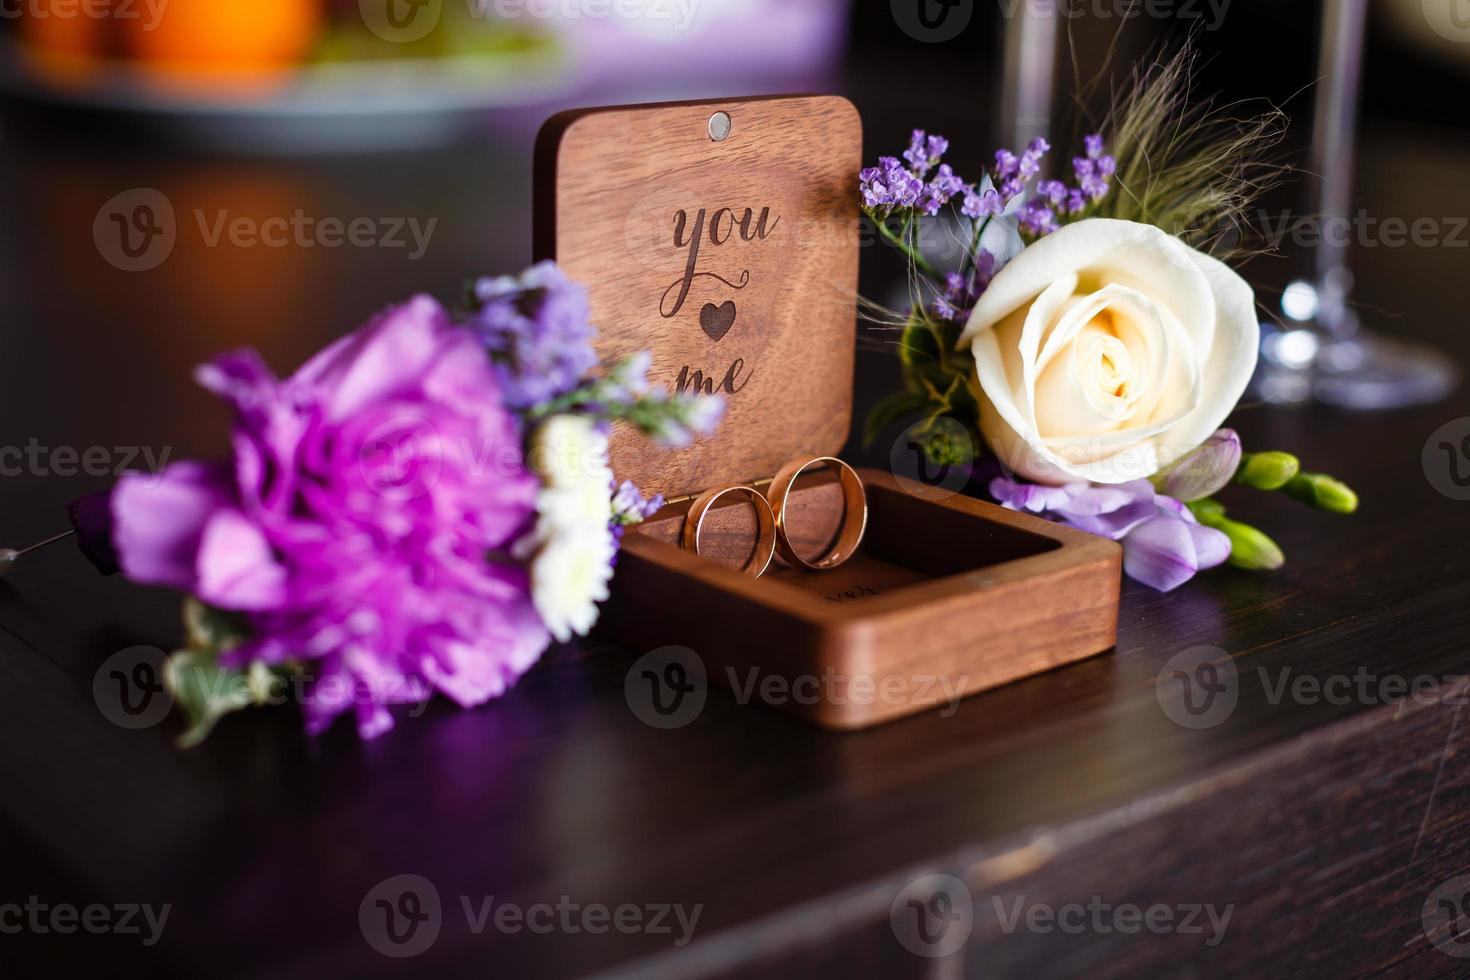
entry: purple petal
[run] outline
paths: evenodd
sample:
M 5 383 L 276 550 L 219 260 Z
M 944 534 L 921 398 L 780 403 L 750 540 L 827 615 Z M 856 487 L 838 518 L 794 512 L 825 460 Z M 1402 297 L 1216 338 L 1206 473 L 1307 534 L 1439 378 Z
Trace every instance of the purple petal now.
M 1063 504 L 1053 508 L 1059 517 L 1078 529 L 1116 540 L 1127 534 L 1133 527 L 1155 515 L 1154 492 L 1151 484 L 1145 479 L 1118 485 L 1071 484 L 1066 487 L 1070 498 Z
M 1040 513 L 1065 504 L 1069 498 L 1068 490 L 1064 488 L 1029 483 L 1004 476 L 994 478 L 989 486 L 990 495 L 1003 505 L 1011 509 Z
M 1123 540 L 1125 573 L 1130 577 L 1160 591 L 1170 591 L 1192 578 L 1199 568 L 1194 540 L 1188 523 L 1175 517 L 1160 515 L 1138 525 Z
M 1196 449 L 1182 458 L 1163 479 L 1161 488 L 1164 493 L 1187 502 L 1211 496 L 1229 483 L 1238 468 L 1242 453 L 1241 442 L 1235 430 L 1220 429 Z
M 231 402 L 242 415 L 248 415 L 268 401 L 278 381 L 254 349 L 242 348 L 219 356 L 196 369 L 194 375 L 196 382 L 206 389 Z
M 121 570 L 113 541 L 113 523 L 110 491 L 102 491 L 86 495 L 71 502 L 68 506 L 68 515 L 81 551 L 103 575 L 112 575 Z
M 196 559 L 205 525 L 218 510 L 232 503 L 231 481 L 227 467 L 182 461 L 169 466 L 158 476 L 129 473 L 121 477 L 112 496 L 114 540 L 126 576 L 137 582 L 191 590 L 195 583 Z
M 1231 544 L 1227 535 L 1216 529 L 1202 526 L 1196 523 L 1189 523 L 1187 527 L 1196 552 L 1196 563 L 1199 570 L 1204 570 L 1216 567 L 1222 564 L 1229 558 L 1231 551 Z
M 1176 516 L 1191 523 L 1197 523 L 1197 519 L 1185 504 L 1177 499 L 1161 494 L 1155 494 L 1154 501 L 1157 507 L 1167 515 Z
M 420 296 L 387 311 L 367 327 L 348 337 L 348 342 L 335 344 L 311 360 L 292 378 L 292 382 L 323 387 L 329 394 L 326 404 L 328 421 L 337 422 L 373 403 L 397 393 L 417 391 L 424 372 L 441 350 L 440 334 L 448 327 L 447 316 L 441 306 L 430 297 Z
M 287 572 L 276 560 L 271 547 L 261 530 L 236 510 L 224 509 L 215 513 L 204 529 L 199 546 L 197 594 L 203 599 L 221 608 L 243 610 L 268 610 L 280 606 L 286 598 Z

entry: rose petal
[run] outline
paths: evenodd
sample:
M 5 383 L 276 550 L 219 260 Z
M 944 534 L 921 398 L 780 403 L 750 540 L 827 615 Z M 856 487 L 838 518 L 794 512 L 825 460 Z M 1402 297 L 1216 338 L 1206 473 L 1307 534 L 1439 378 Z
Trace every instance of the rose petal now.
M 1203 398 L 1198 407 L 1160 438 L 1160 466 L 1166 466 L 1202 442 L 1220 427 L 1243 395 L 1256 366 L 1259 349 L 1259 321 L 1256 314 L 1254 293 L 1249 284 L 1226 265 L 1203 253 L 1195 257 L 1215 294 L 1218 323 L 1229 328 L 1215 330 L 1207 355 L 1201 352 Z

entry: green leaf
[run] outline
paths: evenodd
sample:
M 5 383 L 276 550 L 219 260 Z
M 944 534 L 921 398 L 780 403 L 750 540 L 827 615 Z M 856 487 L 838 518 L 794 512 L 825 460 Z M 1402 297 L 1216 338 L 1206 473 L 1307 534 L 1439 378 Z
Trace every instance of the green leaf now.
M 906 415 L 923 410 L 928 402 L 925 396 L 919 393 L 907 390 L 901 390 L 892 393 L 880 400 L 869 413 L 865 422 L 863 441 L 864 447 L 870 446 L 886 428 Z
M 169 658 L 165 672 L 165 683 L 186 717 L 187 728 L 177 741 L 179 748 L 190 748 L 199 744 L 206 738 L 221 717 L 249 706 L 254 700 L 251 694 L 249 677 L 244 671 L 219 665 L 217 651 L 189 649 L 176 652 Z
M 192 596 L 186 599 L 183 606 L 183 617 L 186 634 L 186 649 L 200 651 L 211 651 L 216 655 L 232 648 L 248 636 L 248 625 L 242 615 L 213 607 Z
M 276 689 L 295 667 L 288 664 L 273 668 L 255 661 L 244 669 L 220 665 L 219 657 L 249 635 L 243 618 L 235 613 L 217 609 L 191 597 L 184 604 L 184 618 L 189 646 L 171 655 L 165 667 L 164 682 L 187 720 L 186 731 L 176 740 L 179 748 L 190 748 L 201 743 L 223 716 L 245 708 L 269 704 Z

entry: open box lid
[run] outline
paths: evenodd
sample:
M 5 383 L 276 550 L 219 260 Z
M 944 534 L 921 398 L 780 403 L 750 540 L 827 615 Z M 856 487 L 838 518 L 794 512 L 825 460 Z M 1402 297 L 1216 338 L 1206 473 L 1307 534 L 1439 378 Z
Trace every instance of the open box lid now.
M 572 111 L 548 120 L 537 141 L 535 175 L 535 251 L 537 259 L 552 258 L 588 289 L 598 352 L 606 364 L 643 349 L 652 353 L 651 384 L 672 391 L 723 392 L 728 414 L 714 434 L 676 452 L 654 446 L 638 432 L 619 426 L 610 443 L 613 471 L 650 494 L 685 495 L 713 486 L 768 477 L 796 455 L 836 454 L 848 438 L 852 405 L 858 258 L 858 173 L 861 157 L 861 122 L 851 102 L 831 95 L 699 102 Z

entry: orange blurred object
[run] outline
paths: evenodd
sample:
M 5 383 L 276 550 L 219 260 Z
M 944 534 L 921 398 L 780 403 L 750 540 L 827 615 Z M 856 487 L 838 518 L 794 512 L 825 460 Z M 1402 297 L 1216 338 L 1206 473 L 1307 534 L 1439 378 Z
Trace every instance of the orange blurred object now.
M 236 83 L 247 86 L 285 74 L 308 54 L 324 21 L 321 0 L 178 0 L 168 4 L 152 28 L 145 19 L 116 21 L 123 38 L 123 49 L 137 61 L 139 67 L 164 80 L 179 76 L 178 81 Z
M 44 66 L 63 76 L 87 74 L 105 51 L 110 18 L 96 16 L 111 9 L 112 0 L 94 0 L 87 8 L 73 0 L 31 0 L 22 7 L 24 15 L 19 26 L 23 41 Z

